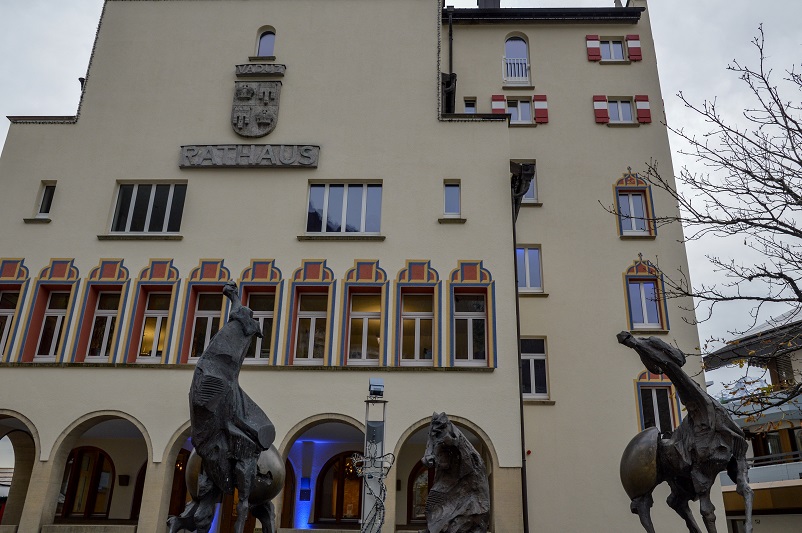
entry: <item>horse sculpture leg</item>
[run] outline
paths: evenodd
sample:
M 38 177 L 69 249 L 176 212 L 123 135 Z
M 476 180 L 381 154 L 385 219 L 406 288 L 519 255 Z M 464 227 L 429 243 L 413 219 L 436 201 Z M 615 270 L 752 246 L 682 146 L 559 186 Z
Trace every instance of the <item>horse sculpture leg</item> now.
M 651 493 L 638 497 L 632 500 L 630 506 L 631 512 L 638 515 L 641 523 L 647 533 L 655 533 L 655 531 L 650 516 L 650 509 L 653 504 L 653 499 Z
M 691 510 L 689 506 L 692 496 L 685 490 L 670 481 L 671 492 L 666 501 L 669 506 L 683 518 L 690 533 L 702 533 L 694 518 Z
M 235 466 L 235 474 L 237 478 L 237 492 L 238 496 L 237 509 L 238 516 L 234 526 L 235 533 L 243 533 L 246 521 L 248 517 L 249 504 L 248 500 L 250 495 L 252 481 L 255 476 L 256 470 L 256 459 L 250 461 L 246 460 L 237 462 Z
M 718 533 L 715 524 L 716 517 L 715 516 L 715 507 L 710 498 L 710 493 L 708 488 L 700 497 L 700 510 L 708 533 Z
M 752 515 L 753 499 L 754 493 L 748 483 L 748 466 L 744 455 L 740 453 L 740 456 L 732 458 L 727 466 L 727 472 L 732 481 L 736 483 L 736 492 L 744 498 L 745 506 L 745 533 L 752 533 Z
M 269 501 L 256 505 L 250 508 L 250 513 L 260 521 L 263 533 L 275 533 L 274 522 L 275 524 L 275 515 L 273 503 Z

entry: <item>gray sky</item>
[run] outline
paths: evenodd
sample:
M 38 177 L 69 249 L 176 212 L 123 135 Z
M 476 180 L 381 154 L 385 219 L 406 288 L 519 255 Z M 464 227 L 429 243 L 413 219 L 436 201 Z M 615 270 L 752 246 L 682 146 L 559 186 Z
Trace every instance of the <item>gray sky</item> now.
M 767 40 L 766 48 L 770 63 L 777 74 L 802 61 L 802 32 L 798 29 L 802 16 L 802 0 L 774 0 L 770 2 L 751 0 L 648 0 L 660 72 L 661 84 L 669 122 L 673 125 L 682 125 L 689 131 L 704 131 L 704 124 L 686 110 L 674 95 L 681 90 L 694 102 L 717 97 L 720 108 L 729 108 L 735 118 L 749 100 L 743 84 L 724 68 L 734 59 L 754 65 L 756 56 L 750 41 L 756 34 L 758 25 L 763 22 Z M 0 115 L 72 115 L 76 113 L 80 91 L 78 78 L 85 76 L 97 25 L 102 7 L 103 0 L 0 0 Z M 700 336 L 703 340 L 712 336 L 727 337 L 727 331 L 749 326 L 745 308 L 719 309 L 714 319 L 700 326 Z M 694 283 L 716 280 L 703 255 L 720 249 L 722 254 L 732 254 L 729 244 L 709 241 L 688 246 L 689 260 Z M 611 6 L 614 0 L 502 0 L 502 7 L 564 7 Z M 8 125 L 4 118 L 0 118 L 0 144 L 4 143 Z M 674 169 L 695 163 L 674 155 Z M 447 2 L 458 7 L 476 7 L 473 0 Z M 3 466 L 3 449 L 4 442 L 0 442 L 0 466 Z M 671 140 L 675 152 L 680 146 L 676 139 Z M 717 371 L 715 379 L 725 379 Z

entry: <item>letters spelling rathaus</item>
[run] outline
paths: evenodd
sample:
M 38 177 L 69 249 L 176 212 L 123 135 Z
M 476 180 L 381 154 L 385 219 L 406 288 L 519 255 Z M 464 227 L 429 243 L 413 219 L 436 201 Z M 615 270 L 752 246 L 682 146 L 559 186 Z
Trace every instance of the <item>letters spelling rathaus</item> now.
M 286 167 L 317 168 L 320 148 L 314 145 L 285 145 L 227 144 L 225 145 L 187 145 L 181 147 L 180 168 L 203 168 L 212 167 L 219 168 L 242 167 Z

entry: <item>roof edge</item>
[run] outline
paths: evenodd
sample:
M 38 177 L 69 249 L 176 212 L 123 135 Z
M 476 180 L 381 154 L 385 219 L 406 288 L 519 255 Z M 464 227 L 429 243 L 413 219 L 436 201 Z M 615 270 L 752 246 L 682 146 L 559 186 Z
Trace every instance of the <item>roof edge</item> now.
M 576 8 L 464 8 L 450 10 L 442 9 L 442 21 L 447 23 L 450 12 L 454 24 L 496 24 L 503 23 L 526 22 L 567 23 L 599 22 L 604 23 L 635 23 L 639 21 L 644 7 L 582 7 Z

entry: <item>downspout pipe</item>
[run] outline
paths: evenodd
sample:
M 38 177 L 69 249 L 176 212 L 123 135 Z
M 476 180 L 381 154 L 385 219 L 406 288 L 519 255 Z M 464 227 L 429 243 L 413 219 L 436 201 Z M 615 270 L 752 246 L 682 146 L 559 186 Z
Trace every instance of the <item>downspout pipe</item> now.
M 449 29 L 449 75 L 453 74 L 453 20 L 454 6 L 447 6 L 448 19 Z
M 522 200 L 531 185 L 535 172 L 535 165 L 531 163 L 525 164 L 510 162 L 511 175 L 511 205 L 513 244 L 516 314 L 518 370 L 519 391 L 518 395 L 519 401 L 521 449 L 522 466 L 521 471 L 521 480 L 523 519 L 523 533 L 529 533 L 528 498 L 526 466 L 526 451 L 523 396 L 522 395 L 522 378 L 521 371 L 522 359 L 520 342 L 521 330 L 518 276 L 517 247 L 517 237 L 516 224 Z

